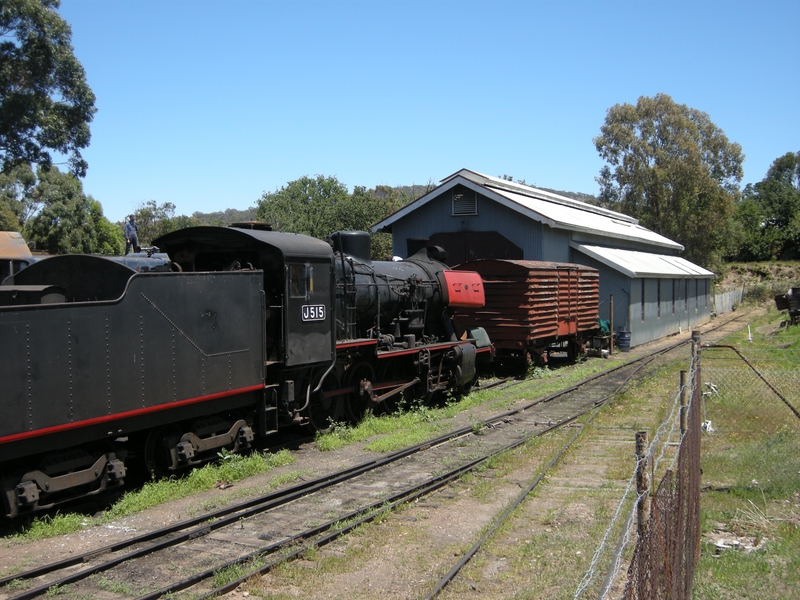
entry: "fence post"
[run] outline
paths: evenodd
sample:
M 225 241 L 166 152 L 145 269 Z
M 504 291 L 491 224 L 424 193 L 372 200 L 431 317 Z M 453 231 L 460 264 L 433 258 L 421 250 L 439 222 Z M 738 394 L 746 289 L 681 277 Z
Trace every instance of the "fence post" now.
M 640 431 L 635 433 L 637 466 L 636 475 L 637 493 L 639 497 L 637 509 L 638 534 L 640 538 L 644 538 L 648 532 L 651 506 L 651 501 L 649 493 L 650 483 L 650 479 L 647 467 L 647 458 L 648 436 L 646 431 Z
M 680 370 L 680 387 L 681 391 L 680 398 L 680 425 L 681 439 L 685 435 L 687 427 L 688 408 L 690 390 L 687 385 L 688 377 L 688 372 L 685 370 Z
M 701 333 L 695 329 L 691 334 L 692 350 L 691 349 L 692 359 L 695 359 L 698 355 L 700 349 Z
M 694 370 L 693 377 L 693 395 L 695 390 L 699 390 L 701 385 L 701 369 L 700 365 L 701 343 L 701 335 L 699 331 L 692 331 L 692 365 Z
M 611 357 L 614 353 L 614 305 L 613 294 L 610 295 L 609 305 L 610 327 L 610 337 L 609 354 Z

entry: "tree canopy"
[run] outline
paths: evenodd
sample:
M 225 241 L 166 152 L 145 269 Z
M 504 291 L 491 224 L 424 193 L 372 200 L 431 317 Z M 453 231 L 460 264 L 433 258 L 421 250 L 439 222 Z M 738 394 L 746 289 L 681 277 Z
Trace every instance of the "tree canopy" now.
M 738 204 L 735 217 L 739 230 L 739 239 L 734 251 L 729 254 L 731 258 L 747 261 L 755 260 L 762 261 L 783 258 L 787 259 L 800 257 L 800 152 L 789 152 L 774 160 L 763 181 L 745 186 L 742 199 Z
M 51 254 L 78 253 L 92 253 L 96 247 L 97 235 L 91 215 L 89 198 L 83 193 L 81 182 L 68 174 L 64 174 L 53 168 L 47 170 L 39 168 L 39 180 L 33 191 L 34 200 L 41 206 L 41 210 L 26 222 L 24 232 L 26 239 L 35 243 L 37 249 L 45 250 Z
M 52 164 L 51 150 L 68 157 L 69 169 L 75 177 L 84 177 L 88 166 L 79 151 L 90 144 L 90 124 L 96 111 L 94 95 L 87 83 L 83 67 L 74 55 L 71 43 L 71 29 L 57 12 L 61 0 L 4 0 L 0 9 L 0 158 L 4 174 L 22 163 L 37 164 L 47 168 Z
M 364 186 L 356 186 L 351 194 L 336 177 L 318 175 L 314 178 L 305 176 L 290 182 L 279 190 L 264 193 L 258 203 L 256 215 L 258 220 L 269 223 L 275 230 L 306 234 L 324 240 L 333 232 L 343 230 L 358 230 L 369 231 L 370 226 L 404 204 L 408 199 L 391 189 L 382 186 L 372 194 Z M 386 259 L 391 253 L 391 239 L 385 234 L 372 234 L 372 257 L 378 259 Z
M 700 264 L 713 265 L 729 250 L 731 220 L 743 173 L 742 168 L 744 157 L 740 145 L 729 141 L 722 130 L 715 125 L 705 113 L 675 102 L 666 93 L 651 97 L 640 97 L 636 104 L 617 104 L 608 110 L 600 135 L 593 139 L 599 155 L 610 164 L 604 166 L 597 180 L 601 187 L 600 197 L 603 204 L 639 219 L 642 225 L 684 245 L 686 258 Z
M 6 172 L 0 172 L 0 210 L 6 216 L 0 224 L 0 230 L 9 231 L 21 231 L 28 219 L 38 208 L 33 193 L 38 179 L 29 164 L 21 164 Z
M 21 231 L 27 240 L 35 243 L 37 248 L 52 253 L 92 253 L 110 255 L 119 254 L 124 247 L 122 230 L 105 219 L 100 202 L 84 194 L 81 182 L 70 174 L 63 173 L 54 167 L 47 169 L 41 166 L 34 172 L 28 164 L 17 166 L 9 172 L 0 174 L 0 230 Z
M 201 224 L 198 218 L 183 215 L 175 216 L 175 204 L 170 202 L 159 204 L 154 200 L 150 200 L 141 204 L 133 213 L 137 225 L 139 242 L 141 246 L 150 246 L 155 239 L 172 231 Z M 119 224 L 120 230 L 124 226 L 124 222 Z

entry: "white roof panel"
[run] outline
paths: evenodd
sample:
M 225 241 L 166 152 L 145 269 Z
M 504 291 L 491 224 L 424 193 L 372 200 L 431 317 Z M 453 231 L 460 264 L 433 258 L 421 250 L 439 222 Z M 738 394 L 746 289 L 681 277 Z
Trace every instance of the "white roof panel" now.
M 527 210 L 539 215 L 553 228 L 584 232 L 619 239 L 624 239 L 645 243 L 679 251 L 684 249 L 682 245 L 643 227 L 634 219 L 618 213 L 611 215 L 599 213 L 585 208 L 565 205 L 547 200 L 527 196 L 508 191 L 498 191 L 500 194 Z
M 684 259 L 676 256 L 655 254 L 651 253 L 572 243 L 571 247 L 632 278 L 708 278 L 713 277 L 714 273 Z

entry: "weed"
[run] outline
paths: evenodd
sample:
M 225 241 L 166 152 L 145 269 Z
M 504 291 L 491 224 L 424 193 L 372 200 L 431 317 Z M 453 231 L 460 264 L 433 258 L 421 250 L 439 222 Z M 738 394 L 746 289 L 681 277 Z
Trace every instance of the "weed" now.
M 215 571 L 212 578 L 212 583 L 215 588 L 218 588 L 243 577 L 249 572 L 244 564 L 236 563 Z
M 48 588 L 46 592 L 46 597 L 52 597 L 68 593 L 68 585 L 63 585 L 57 584 Z
M 91 518 L 77 514 L 62 514 L 58 513 L 53 516 L 36 517 L 26 528 L 23 532 L 14 536 L 20 539 L 31 540 L 36 540 L 59 536 L 78 531 L 94 523 Z
M 29 588 L 31 584 L 29 580 L 21 579 L 14 579 L 6 584 L 5 589 L 10 591 L 12 590 L 17 591 L 21 591 Z
M 139 595 L 131 586 L 124 582 L 116 581 L 103 576 L 95 580 L 98 587 L 116 594 L 131 596 Z
M 471 427 L 473 435 L 484 435 L 486 432 L 486 425 L 482 422 L 474 422 Z

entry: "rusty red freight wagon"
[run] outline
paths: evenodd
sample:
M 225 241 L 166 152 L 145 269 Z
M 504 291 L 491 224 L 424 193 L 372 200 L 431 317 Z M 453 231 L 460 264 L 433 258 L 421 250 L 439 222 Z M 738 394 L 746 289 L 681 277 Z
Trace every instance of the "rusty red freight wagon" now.
M 597 330 L 599 299 L 599 270 L 577 264 L 539 261 L 486 259 L 464 263 L 455 269 L 479 272 L 483 280 L 485 295 L 485 307 L 457 309 L 456 318 L 467 327 L 481 326 L 486 330 L 496 349 L 499 360 L 510 359 L 545 364 L 552 351 L 566 352 L 572 360 L 583 350 L 585 343 Z

